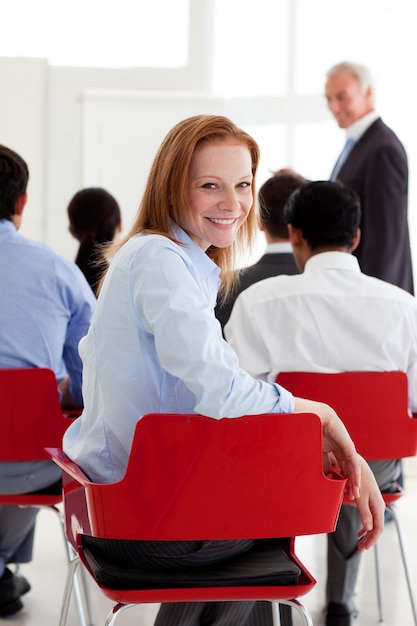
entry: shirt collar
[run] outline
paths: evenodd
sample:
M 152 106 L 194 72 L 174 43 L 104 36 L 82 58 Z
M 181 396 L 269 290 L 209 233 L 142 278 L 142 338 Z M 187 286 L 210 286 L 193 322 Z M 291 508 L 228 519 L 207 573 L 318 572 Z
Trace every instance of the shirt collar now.
M 291 242 L 274 242 L 269 244 L 268 244 L 265 251 L 265 254 L 276 253 L 288 253 L 288 252 L 292 253 L 292 247 L 290 243 Z
M 324 270 L 333 270 L 350 271 L 360 273 L 361 271 L 357 258 L 348 252 L 331 251 L 319 253 L 311 257 L 305 264 L 304 273 L 309 272 L 314 272 Z
M 184 248 L 189 258 L 198 268 L 200 274 L 208 276 L 209 274 L 214 273 L 219 277 L 220 271 L 219 267 L 191 238 L 178 224 L 172 222 L 172 234 L 180 243 L 184 244 Z
M 349 126 L 346 131 L 346 137 L 354 139 L 356 141 L 358 141 L 368 128 L 380 117 L 377 111 L 374 110 L 369 113 L 365 115 Z
M 16 232 L 16 228 L 14 224 L 14 223 L 9 220 L 5 219 L 1 219 L 0 222 L 0 232 L 5 233 L 11 233 Z

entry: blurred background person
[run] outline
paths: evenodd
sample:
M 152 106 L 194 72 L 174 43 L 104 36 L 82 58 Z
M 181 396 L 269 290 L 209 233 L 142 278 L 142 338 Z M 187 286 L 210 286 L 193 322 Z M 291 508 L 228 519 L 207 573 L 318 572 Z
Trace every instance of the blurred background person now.
M 21 156 L 6 146 L 0 147 L 0 368 L 48 368 L 54 371 L 62 393 L 61 407 L 72 409 L 82 408 L 82 364 L 78 351 L 78 343 L 88 330 L 96 301 L 83 274 L 73 262 L 57 254 L 48 246 L 26 237 L 19 233 L 27 200 L 29 173 L 27 164 Z M 0 506 L 0 618 L 16 613 L 24 607 L 21 598 L 31 587 L 28 581 L 8 568 L 9 563 L 29 563 L 32 559 L 36 517 L 38 509 L 34 507 Z M 0 494 L 20 494 L 40 491 L 60 483 L 60 471 L 51 460 L 39 461 L 0 462 Z M 28 389 L 20 389 L 19 393 L 28 394 Z
M 84 274 L 95 294 L 105 266 L 102 251 L 103 246 L 112 241 L 121 230 L 121 213 L 119 205 L 115 198 L 105 189 L 98 187 L 89 187 L 79 191 L 74 195 L 69 204 L 67 210 L 69 221 L 69 229 L 71 233 L 80 243 L 75 262 Z
M 358 258 L 361 269 L 364 273 L 381 279 L 414 293 L 408 218 L 408 160 L 404 147 L 393 131 L 383 122 L 374 106 L 374 88 L 370 73 L 364 65 L 343 61 L 329 69 L 326 75 L 325 91 L 328 107 L 340 128 L 346 129 L 346 144 L 331 174 L 331 180 L 338 180 L 357 192 L 360 198 L 362 213 L 361 228 L 361 240 L 354 254 Z

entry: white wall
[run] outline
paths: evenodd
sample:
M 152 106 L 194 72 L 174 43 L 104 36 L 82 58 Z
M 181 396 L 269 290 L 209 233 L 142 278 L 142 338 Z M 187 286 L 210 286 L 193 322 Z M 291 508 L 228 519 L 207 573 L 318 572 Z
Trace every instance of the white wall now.
M 97 69 L 51 66 L 43 59 L 0 57 L 0 83 L 3 91 L 0 100 L 0 142 L 19 152 L 28 163 L 30 172 L 29 198 L 21 228 L 22 233 L 47 243 L 67 258 L 74 258 L 77 245 L 67 231 L 66 207 L 73 194 L 83 186 L 82 139 L 82 97 L 87 89 L 119 90 L 186 91 L 207 92 L 211 83 L 211 32 L 209 27 L 212 17 L 211 0 L 199 0 L 190 4 L 189 42 L 189 62 L 187 66 L 171 69 L 134 68 L 130 69 Z
M 260 145 L 262 156 L 258 182 L 265 180 L 272 170 L 290 163 L 293 151 L 293 128 L 303 120 L 303 111 L 308 110 L 310 120 L 315 123 L 325 123 L 330 119 L 320 96 L 300 96 L 298 106 L 294 106 L 290 97 L 216 98 L 207 89 L 207 73 L 203 71 L 206 64 L 199 54 L 200 63 L 177 71 L 133 70 L 106 70 L 54 67 L 49 66 L 45 60 L 0 58 L 0 80 L 7 86 L 8 98 L 0 101 L 0 135 L 3 143 L 18 151 L 27 160 L 30 171 L 29 199 L 22 225 L 22 233 L 47 243 L 67 258 L 74 258 L 77 245 L 68 232 L 67 226 L 66 207 L 73 194 L 85 185 L 103 185 L 120 201 L 125 227 L 128 227 L 138 204 L 143 182 L 143 170 L 129 182 L 132 189 L 137 183 L 137 192 L 134 201 L 122 191 L 124 173 L 119 170 L 122 160 L 115 158 L 111 178 L 96 177 L 84 160 L 86 142 L 91 135 L 91 118 L 85 119 L 86 102 L 90 102 L 93 94 L 98 106 L 104 107 L 112 100 L 113 115 L 123 115 L 123 107 L 146 96 L 174 98 L 177 93 L 179 100 L 189 99 L 185 109 L 187 115 L 196 112 L 215 112 L 226 114 L 253 134 Z M 125 144 L 130 155 L 134 149 L 132 139 L 141 132 L 136 127 L 130 136 L 120 138 L 119 147 Z M 138 141 L 136 149 L 148 157 L 155 152 L 155 140 L 144 145 Z M 118 119 L 113 117 L 108 124 L 109 136 L 123 126 Z M 167 131 L 166 120 L 157 119 L 153 125 Z M 200 108 L 191 109 L 190 98 L 201 99 Z M 329 168 L 334 154 L 329 150 L 327 158 L 324 169 Z M 108 165 L 112 157 L 109 152 L 102 156 Z M 188 99 L 189 88 L 191 84 L 194 93 Z M 160 117 L 162 109 L 156 108 L 155 115 Z
M 253 15 L 253 4 L 248 0 L 190 0 L 189 41 L 189 63 L 184 67 L 165 69 L 100 69 L 51 66 L 44 59 L 0 58 L 0 78 L 2 89 L 0 104 L 0 141 L 20 152 L 28 162 L 30 170 L 29 200 L 21 232 L 48 243 L 69 258 L 74 258 L 76 246 L 67 229 L 66 207 L 73 194 L 86 184 L 93 184 L 86 173 L 83 155 L 85 135 L 83 109 L 87 93 L 130 95 L 134 98 L 145 92 L 179 94 L 188 92 L 212 99 L 219 82 L 214 79 L 223 70 L 223 87 L 241 95 L 227 103 L 231 118 L 243 125 L 259 141 L 262 157 L 258 183 L 262 183 L 272 170 L 289 165 L 311 178 L 326 178 L 343 143 L 343 135 L 327 111 L 323 95 L 324 73 L 328 66 L 342 58 L 361 58 L 375 72 L 378 84 L 377 105 L 386 122 L 391 125 L 404 142 L 410 161 L 410 197 L 409 210 L 412 244 L 417 236 L 417 214 L 414 209 L 417 190 L 414 100 L 413 63 L 417 41 L 412 32 L 414 0 L 371 0 L 363 9 L 360 22 L 350 13 L 350 25 L 358 32 L 355 40 L 343 26 L 331 0 L 321 0 L 313 5 L 306 0 L 260 0 L 258 15 Z M 404 31 L 401 47 L 385 45 L 386 24 L 394 24 L 400 14 L 402 22 L 391 32 L 392 40 Z M 136 207 L 100 180 L 120 200 L 126 228 Z M 266 24 L 269 2 L 273 2 L 277 15 Z M 214 32 L 212 27 L 216 16 L 223 27 Z M 138 176 L 137 201 L 143 184 Z M 115 160 L 113 173 L 117 177 L 119 163 Z M 258 68 L 263 80 L 253 80 Z M 150 146 L 137 145 L 138 151 L 149 150 Z M 378 28 L 369 28 L 371 19 L 379 24 Z
M 0 143 L 17 151 L 27 162 L 30 168 L 29 191 L 29 199 L 24 221 L 24 230 L 36 239 L 43 240 L 45 236 L 46 209 L 45 202 L 47 178 L 46 162 L 47 144 L 47 128 L 48 106 L 47 98 L 48 68 L 46 61 L 35 59 L 7 58 L 0 58 L 0 82 L 2 90 L 2 95 L 0 99 Z

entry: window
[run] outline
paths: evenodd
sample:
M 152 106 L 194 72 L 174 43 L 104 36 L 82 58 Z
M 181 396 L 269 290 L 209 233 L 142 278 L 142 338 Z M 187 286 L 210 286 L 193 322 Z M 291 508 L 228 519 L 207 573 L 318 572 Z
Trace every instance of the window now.
M 280 96 L 287 92 L 288 69 L 288 0 L 219 0 L 215 0 L 213 55 L 213 71 L 214 79 L 213 90 L 216 95 L 227 96 L 244 96 L 253 97 L 263 95 Z
M 14 0 L 7 3 L 7 27 L 4 19 L 0 44 L 0 56 L 21 56 L 46 58 L 51 65 L 114 68 L 138 66 L 147 67 L 178 67 L 187 64 L 188 44 L 189 0 L 153 0 L 149 2 L 140 2 L 129 0 L 119 0 L 115 3 L 109 0 L 74 0 L 65 3 L 59 0 Z

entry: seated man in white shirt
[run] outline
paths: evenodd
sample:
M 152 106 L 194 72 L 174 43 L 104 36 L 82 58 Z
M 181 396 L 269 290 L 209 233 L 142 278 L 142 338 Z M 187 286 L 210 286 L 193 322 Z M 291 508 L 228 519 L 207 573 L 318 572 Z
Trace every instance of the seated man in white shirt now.
M 294 255 L 301 274 L 292 276 L 283 275 L 263 280 L 246 289 L 237 299 L 225 331 L 226 338 L 238 355 L 241 367 L 255 377 L 273 381 L 280 371 L 309 371 L 324 372 L 370 370 L 402 370 L 408 373 L 410 409 L 417 410 L 417 300 L 407 292 L 387 282 L 362 274 L 357 259 L 351 254 L 360 241 L 360 202 L 356 193 L 339 183 L 319 181 L 307 184 L 293 193 L 284 209 Z M 360 523 L 356 507 L 343 505 L 336 532 L 328 536 L 328 572 L 326 593 L 327 613 L 326 626 L 349 626 L 356 612 L 352 602 L 360 559 L 357 544 Z M 381 489 L 387 489 L 400 475 L 400 463 L 395 460 L 370 463 Z

